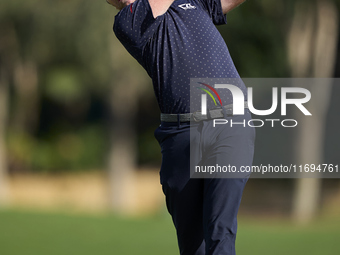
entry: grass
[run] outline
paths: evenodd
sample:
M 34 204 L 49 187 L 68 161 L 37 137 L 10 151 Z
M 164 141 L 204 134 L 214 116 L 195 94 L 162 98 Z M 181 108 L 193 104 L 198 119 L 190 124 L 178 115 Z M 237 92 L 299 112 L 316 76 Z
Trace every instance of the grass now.
M 237 251 L 239 255 L 255 255 L 259 254 L 278 255 L 334 255 L 340 254 L 340 244 L 339 240 L 340 232 L 340 218 L 332 219 L 322 219 L 315 221 L 311 224 L 306 226 L 295 226 L 292 222 L 278 221 L 266 221 L 262 220 L 258 222 L 251 222 L 243 221 L 239 228 L 239 233 L 237 237 Z
M 163 255 L 178 254 L 175 233 L 170 217 L 162 215 L 152 218 L 131 219 L 118 217 L 113 215 L 99 216 L 71 215 L 55 213 L 30 212 L 18 210 L 1 210 L 0 215 L 0 255 L 7 255 L 109 255 Z M 237 240 L 237 249 L 238 255 L 284 255 L 333 255 L 340 254 L 340 244 L 338 240 L 340 235 L 340 220 L 324 219 L 311 225 L 303 227 L 298 227 L 289 222 L 261 220 L 250 220 L 241 218 Z

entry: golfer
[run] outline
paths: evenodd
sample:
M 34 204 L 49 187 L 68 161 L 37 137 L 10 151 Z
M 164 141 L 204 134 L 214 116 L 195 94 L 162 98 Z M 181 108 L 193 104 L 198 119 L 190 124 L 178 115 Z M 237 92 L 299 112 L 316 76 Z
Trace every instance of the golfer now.
M 227 88 L 218 93 L 222 103 L 218 109 L 209 99 L 207 116 L 194 115 L 202 109 L 200 104 L 190 104 L 190 78 L 222 79 L 240 79 L 223 38 L 214 25 L 226 24 L 226 14 L 245 0 L 107 0 L 107 2 L 120 10 L 115 19 L 113 31 L 127 50 L 143 67 L 151 78 L 161 113 L 161 124 L 155 131 L 155 136 L 161 146 L 162 160 L 160 179 L 165 196 L 167 208 L 172 217 L 176 230 L 180 254 L 185 255 L 213 255 L 235 254 L 235 241 L 237 229 L 237 215 L 244 187 L 249 176 L 238 178 L 190 178 L 190 164 L 218 166 L 232 165 L 239 169 L 242 166 L 250 166 L 253 159 L 255 132 L 253 127 L 239 125 L 239 127 L 222 125 L 212 128 L 213 118 L 221 118 L 238 123 L 246 123 L 251 117 L 247 108 L 244 115 L 231 115 L 230 106 L 233 102 L 233 96 Z M 242 91 L 246 98 L 246 86 L 241 82 L 236 82 L 235 86 Z M 213 88 L 213 84 L 203 83 L 197 84 L 207 90 Z M 197 89 L 201 94 L 202 90 Z

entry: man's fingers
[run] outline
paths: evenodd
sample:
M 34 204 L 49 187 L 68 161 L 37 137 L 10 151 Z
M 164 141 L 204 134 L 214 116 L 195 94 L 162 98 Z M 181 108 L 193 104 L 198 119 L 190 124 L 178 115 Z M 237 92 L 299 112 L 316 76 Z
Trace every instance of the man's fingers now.
M 119 10 L 120 10 L 127 5 L 128 5 L 127 2 L 124 1 L 124 4 L 122 0 L 106 0 L 107 3 L 115 7 Z
M 107 3 L 113 6 L 115 6 L 114 3 L 114 1 L 110 0 L 106 0 Z

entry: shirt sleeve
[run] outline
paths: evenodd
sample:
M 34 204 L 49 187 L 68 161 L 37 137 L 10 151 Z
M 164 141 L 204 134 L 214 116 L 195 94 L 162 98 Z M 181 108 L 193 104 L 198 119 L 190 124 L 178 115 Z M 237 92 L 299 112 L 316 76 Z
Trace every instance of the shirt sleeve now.
M 127 50 L 137 61 L 141 63 L 142 59 L 141 50 L 144 46 L 147 39 L 148 39 L 146 33 L 147 29 L 154 20 L 150 9 L 144 0 L 138 0 L 128 6 L 124 7 L 115 17 L 113 28 L 114 33 L 118 39 Z
M 227 23 L 226 14 L 223 14 L 221 2 L 221 0 L 197 0 L 209 15 L 215 25 L 222 25 Z

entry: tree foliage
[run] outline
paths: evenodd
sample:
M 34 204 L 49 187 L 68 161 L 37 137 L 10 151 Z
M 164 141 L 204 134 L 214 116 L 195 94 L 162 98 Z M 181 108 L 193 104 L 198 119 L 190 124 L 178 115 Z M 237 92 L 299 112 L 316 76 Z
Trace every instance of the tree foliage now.
M 11 170 L 53 170 L 103 167 L 110 143 L 110 132 L 108 122 L 112 121 L 109 113 L 114 101 L 123 98 L 124 91 L 133 91 L 136 98 L 143 93 L 147 95 L 144 99 L 139 98 L 136 103 L 138 134 L 139 162 L 148 163 L 159 162 L 159 148 L 155 141 L 151 142 L 152 132 L 158 124 L 159 111 L 153 98 L 151 80 L 146 78 L 146 74 L 128 54 L 112 34 L 112 25 L 116 11 L 104 2 L 72 0 L 68 1 L 34 0 L 21 1 L 20 0 L 0 1 L 0 71 L 6 74 L 10 88 L 10 111 L 7 138 L 9 166 Z M 293 0 L 283 1 L 260 0 L 247 2 L 228 14 L 228 25 L 219 28 L 226 41 L 234 61 L 242 77 L 290 77 L 287 57 L 286 36 L 293 14 Z M 112 91 L 116 91 L 116 100 L 112 95 Z M 129 101 L 136 99 L 125 97 Z M 138 116 L 146 117 L 138 120 Z

